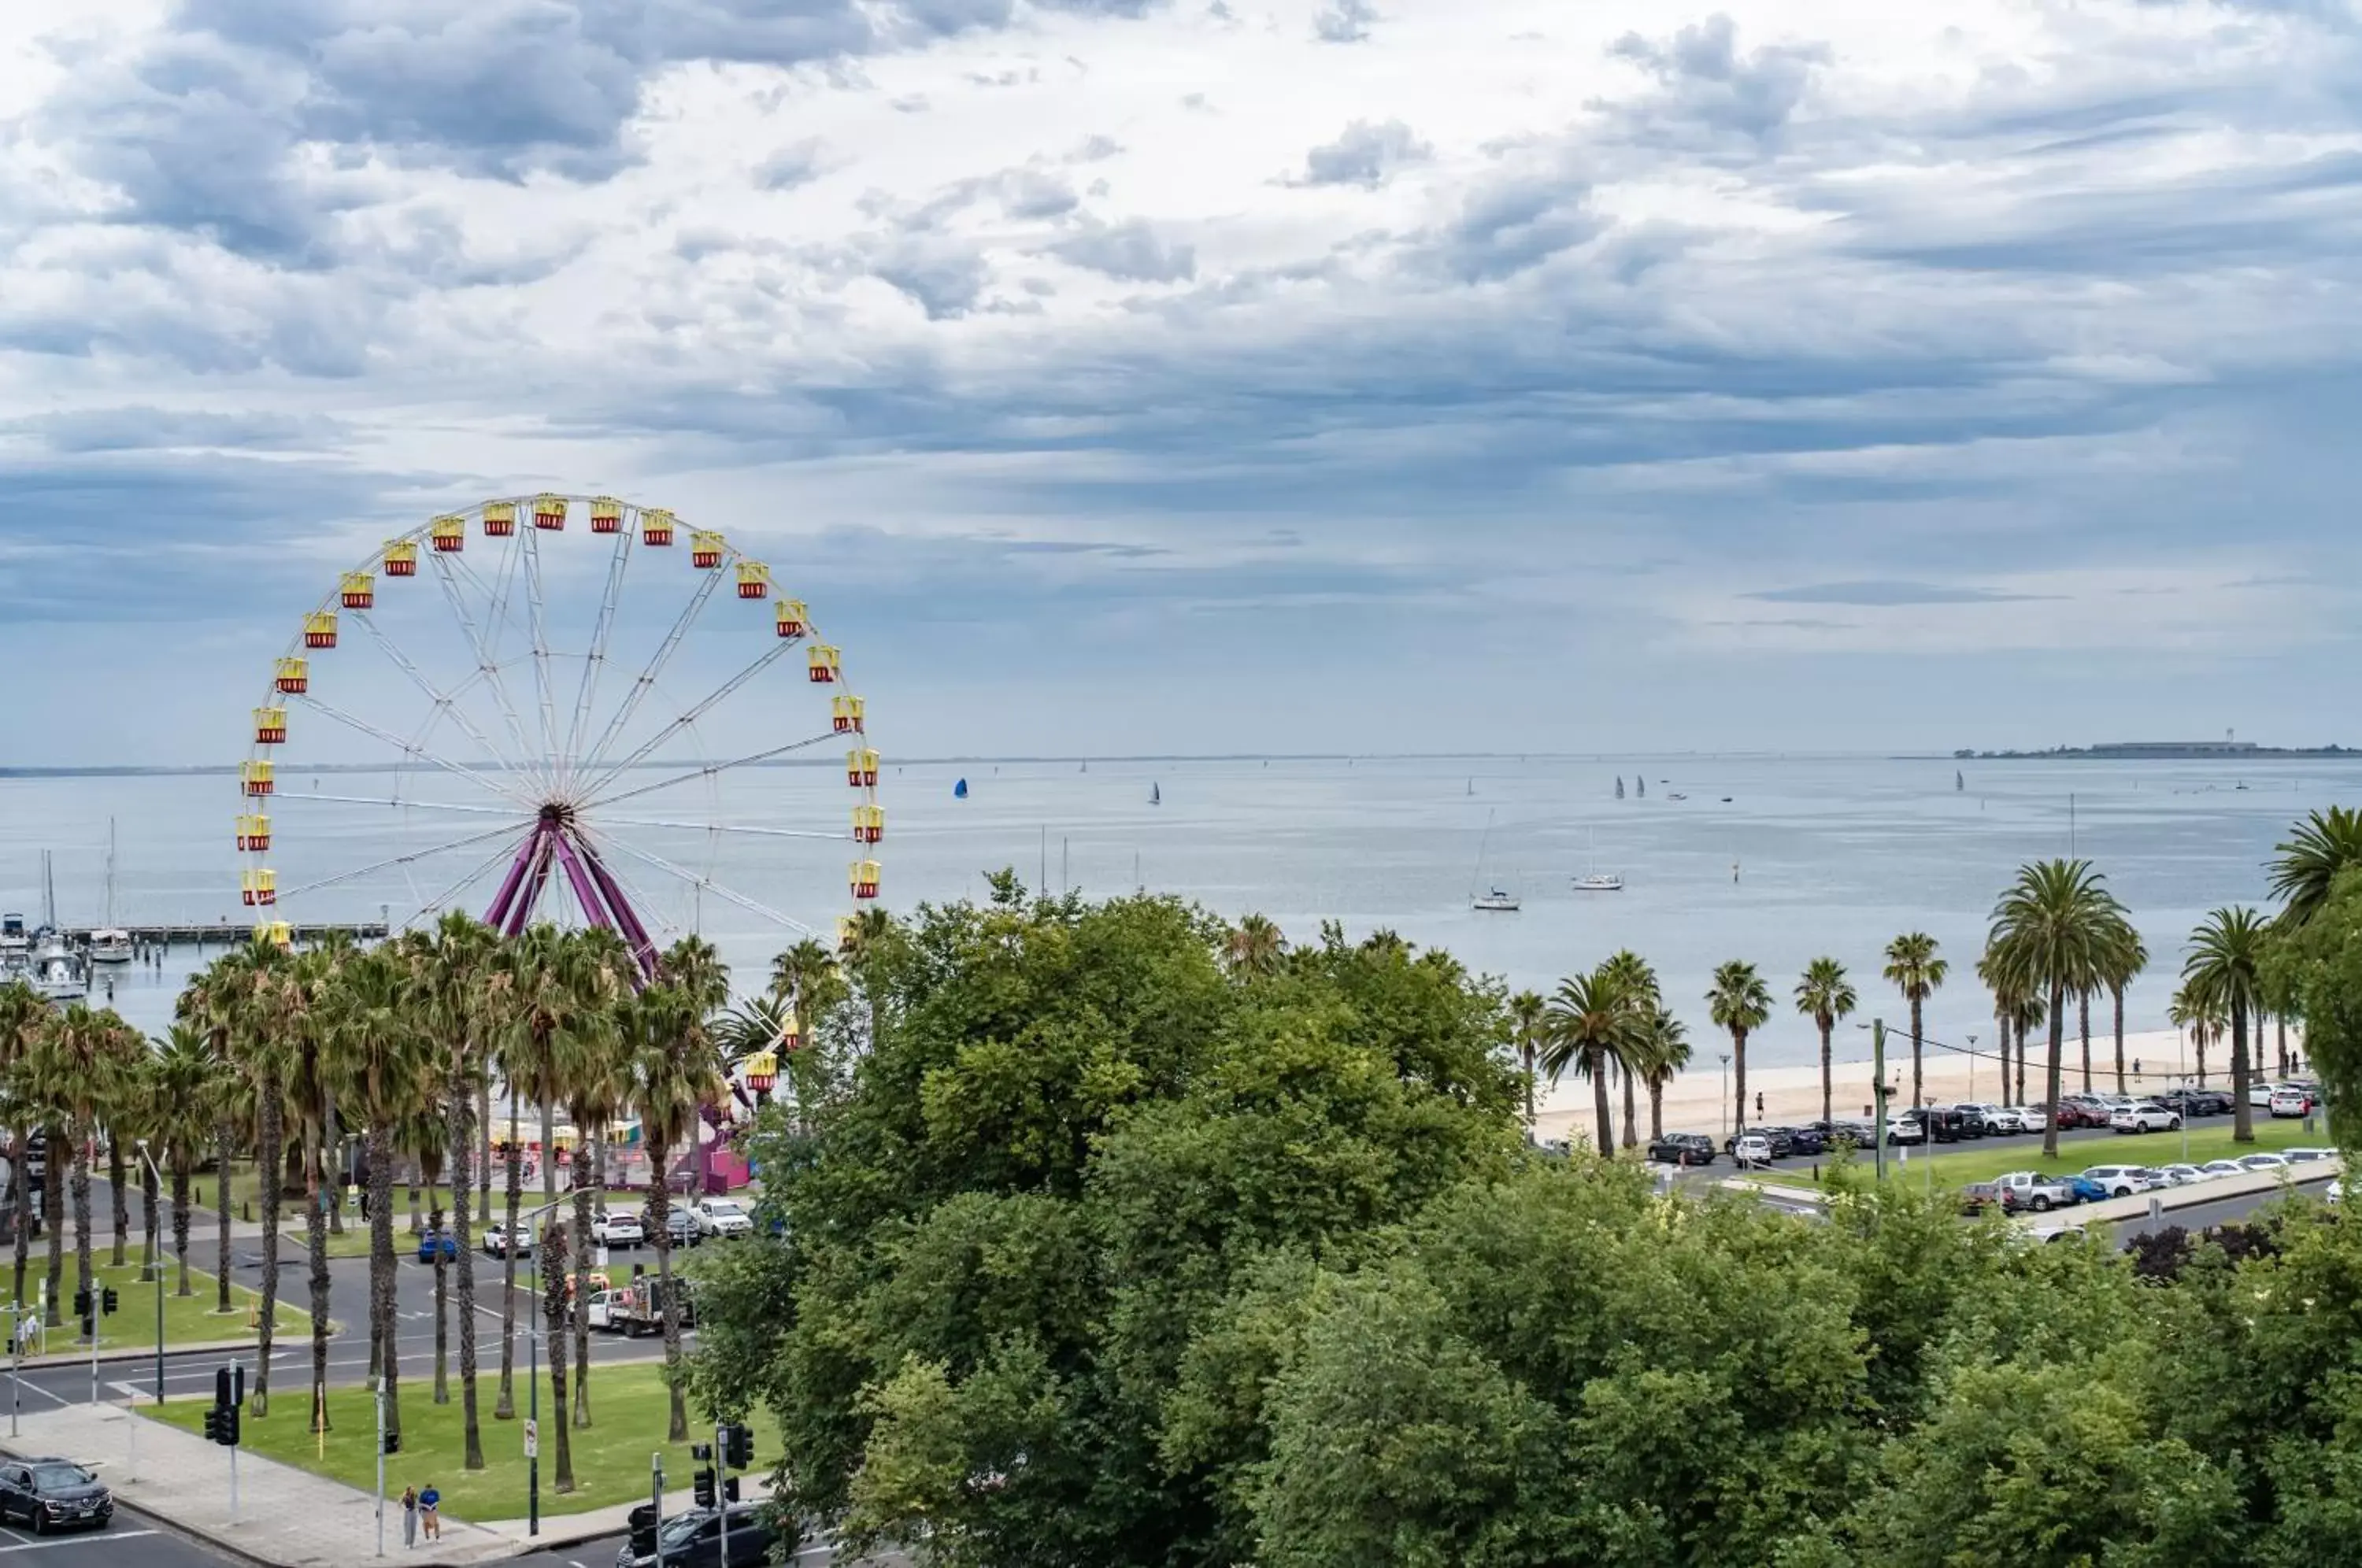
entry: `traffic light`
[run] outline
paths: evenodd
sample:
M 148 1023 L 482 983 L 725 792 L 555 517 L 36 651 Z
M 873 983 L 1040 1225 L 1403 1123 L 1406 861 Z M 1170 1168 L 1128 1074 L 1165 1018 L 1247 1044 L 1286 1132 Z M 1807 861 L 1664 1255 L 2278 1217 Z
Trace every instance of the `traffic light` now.
M 751 1466 L 754 1462 L 753 1435 L 750 1428 L 744 1424 L 730 1424 L 722 1428 L 718 1435 L 722 1441 L 723 1463 L 732 1468 L 742 1469 Z
M 225 1446 L 235 1446 L 239 1442 L 240 1424 L 238 1407 L 209 1407 L 204 1413 L 204 1432 L 207 1441 Z
M 692 1490 L 695 1505 L 701 1507 L 710 1507 L 715 1505 L 716 1497 L 715 1472 L 711 1468 L 700 1468 L 693 1473 Z
M 382 1452 L 389 1456 L 398 1453 L 401 1448 L 401 1437 L 399 1431 L 389 1430 L 382 1434 Z
M 92 1307 L 92 1291 L 86 1286 L 77 1287 L 73 1299 L 73 1313 L 79 1319 L 86 1320 L 91 1316 Z
M 241 1408 L 234 1405 L 225 1410 L 225 1443 L 229 1446 L 236 1446 L 240 1442 L 241 1430 Z
M 701 1463 L 707 1463 L 713 1460 L 715 1452 L 712 1445 L 702 1443 L 692 1443 L 690 1448 L 692 1461 Z
M 734 1503 L 740 1501 L 740 1482 L 737 1476 L 733 1475 L 726 1478 L 723 1485 L 723 1496 L 728 1503 Z
M 223 1433 L 226 1411 L 221 1407 L 207 1407 L 204 1413 L 203 1425 L 204 1435 L 206 1441 L 218 1444 L 224 1441 Z
M 118 1293 L 114 1286 L 104 1286 L 102 1290 L 102 1307 L 105 1313 L 110 1315 L 115 1314 L 118 1309 Z

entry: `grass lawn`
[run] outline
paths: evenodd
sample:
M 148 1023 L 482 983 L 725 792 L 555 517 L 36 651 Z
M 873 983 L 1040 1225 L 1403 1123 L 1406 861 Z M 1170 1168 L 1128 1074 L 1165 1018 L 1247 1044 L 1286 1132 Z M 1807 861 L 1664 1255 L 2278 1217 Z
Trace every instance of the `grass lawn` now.
M 216 1288 L 214 1275 L 193 1268 L 190 1274 L 192 1297 L 176 1297 L 177 1274 L 168 1253 L 165 1264 L 164 1336 L 167 1346 L 257 1339 L 257 1331 L 248 1328 L 248 1312 L 259 1304 L 256 1291 L 233 1284 L 231 1314 L 215 1315 Z M 103 1263 L 94 1268 L 100 1286 L 112 1286 L 118 1291 L 118 1311 L 100 1318 L 101 1352 L 154 1346 L 156 1340 L 156 1295 L 153 1282 L 141 1284 L 136 1261 L 116 1269 Z M 88 1342 L 80 1338 L 72 1312 L 76 1267 L 69 1252 L 61 1283 L 65 1297 L 62 1327 L 49 1331 L 42 1354 L 88 1353 Z M 276 1313 L 279 1335 L 309 1335 L 310 1316 L 281 1299 Z M 37 1292 L 42 1274 L 42 1254 L 37 1252 L 28 1275 L 28 1292 Z
M 649 1494 L 651 1452 L 664 1452 L 668 1491 L 686 1501 L 694 1467 L 687 1448 L 665 1443 L 668 1403 L 659 1363 L 594 1366 L 590 1384 L 592 1428 L 569 1430 L 577 1489 L 562 1496 L 555 1490 L 556 1419 L 546 1365 L 541 1388 L 541 1511 L 561 1516 L 642 1499 Z M 389 1495 L 397 1495 L 403 1485 L 436 1485 L 447 1516 L 480 1521 L 522 1518 L 526 1514 L 527 1474 L 521 1433 L 527 1390 L 517 1389 L 520 1420 L 501 1423 L 491 1417 L 497 1392 L 497 1370 L 480 1377 L 480 1416 L 486 1469 L 469 1474 L 462 1469 L 463 1440 L 458 1379 L 451 1377 L 449 1405 L 433 1405 L 431 1364 L 405 1366 L 402 1386 L 403 1449 L 386 1459 Z M 297 1383 L 294 1399 L 275 1399 L 270 1419 L 243 1421 L 243 1446 L 266 1457 L 315 1472 L 363 1491 L 373 1490 L 376 1461 L 373 1397 L 367 1388 L 332 1390 L 328 1397 L 330 1432 L 323 1439 L 310 1432 L 304 1386 Z M 758 1474 L 778 1454 L 776 1430 L 765 1414 L 753 1414 Z M 190 1400 L 150 1414 L 188 1430 L 202 1430 L 203 1404 Z M 691 1441 L 712 1442 L 712 1428 L 691 1408 Z
M 1937 1185 L 1957 1187 L 2017 1170 L 2035 1169 L 2060 1175 L 2074 1174 L 2095 1165 L 2126 1164 L 2156 1165 L 2183 1162 L 2181 1133 L 2158 1132 L 2145 1134 L 2114 1134 L 2062 1143 L 2058 1158 L 2044 1160 L 2037 1145 L 1986 1149 L 1973 1145 L 1932 1156 L 1933 1178 Z M 2330 1139 L 2320 1130 L 2307 1135 L 2300 1120 L 2274 1120 L 2258 1115 L 2253 1143 L 2235 1144 L 2227 1118 L 2189 1131 L 2187 1161 L 2195 1164 L 2302 1145 L 2328 1146 Z M 1930 1161 L 1914 1148 L 1907 1165 L 1889 1152 L 1887 1180 L 1928 1181 Z M 1808 1169 L 1743 1173 L 1752 1179 L 1808 1189 L 1816 1185 Z M 1857 1155 L 1856 1163 L 1866 1175 L 1871 1163 L 1867 1154 Z
M 261 1181 L 251 1160 L 232 1161 L 229 1201 L 234 1218 L 243 1220 L 260 1219 Z M 344 1258 L 367 1256 L 369 1246 L 368 1223 L 354 1206 L 348 1202 L 343 1212 L 344 1232 L 328 1234 L 326 1247 L 329 1257 Z M 304 1198 L 300 1194 L 282 1197 L 281 1231 L 299 1250 L 303 1247 L 306 1223 Z M 415 1250 L 410 1229 L 409 1187 L 398 1180 L 392 1196 L 397 1250 Z M 436 1209 L 448 1205 L 447 1187 L 419 1187 L 419 1211 L 422 1226 Z M 199 1175 L 192 1196 L 194 1205 L 211 1210 L 217 1198 L 212 1173 Z M 201 1220 L 195 1234 L 210 1233 L 207 1225 Z M 333 1196 L 345 1198 L 340 1188 Z

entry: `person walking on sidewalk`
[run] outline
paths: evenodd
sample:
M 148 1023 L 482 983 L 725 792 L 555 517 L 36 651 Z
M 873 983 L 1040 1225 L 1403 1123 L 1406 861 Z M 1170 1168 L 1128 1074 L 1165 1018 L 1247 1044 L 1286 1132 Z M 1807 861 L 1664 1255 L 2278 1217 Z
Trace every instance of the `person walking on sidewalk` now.
M 405 1549 L 414 1547 L 419 1521 L 420 1494 L 414 1486 L 405 1487 L 401 1501 L 403 1515 L 403 1540 Z
M 418 1504 L 425 1538 L 430 1541 L 440 1540 L 439 1511 L 440 1494 L 431 1481 L 418 1496 Z

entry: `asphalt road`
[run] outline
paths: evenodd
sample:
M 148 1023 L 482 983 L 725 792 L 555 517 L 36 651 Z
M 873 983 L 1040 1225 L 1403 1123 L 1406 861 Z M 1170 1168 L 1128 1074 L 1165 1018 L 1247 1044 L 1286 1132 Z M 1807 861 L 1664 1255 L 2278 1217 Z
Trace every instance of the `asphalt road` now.
M 39 1537 L 16 1528 L 0 1529 L 0 1562 L 17 1559 L 47 1568 L 215 1568 L 240 1561 L 177 1535 L 149 1517 L 119 1505 L 107 1529 Z M 611 1568 L 613 1553 L 594 1568 Z
M 2180 1161 L 2179 1133 L 2128 1134 L 2106 1129 L 2077 1128 L 2059 1132 L 2058 1168 L 2073 1172 L 2096 1164 L 2136 1163 L 2155 1165 Z M 2003 1135 L 1934 1146 L 1937 1154 L 1974 1151 L 1999 1150 L 2023 1151 L 2029 1169 L 2044 1166 L 2043 1133 Z M 1831 1158 L 1825 1154 L 1816 1156 L 1794 1156 L 1772 1162 L 1770 1169 L 1804 1173 Z M 2189 1124 L 2193 1132 L 2228 1129 L 2233 1119 L 2226 1115 L 2194 1119 Z M 1731 1174 L 1727 1155 L 1715 1165 L 1702 1168 L 1711 1174 Z M 1908 1145 L 1909 1165 L 1916 1165 L 1922 1157 L 1922 1146 Z M 1892 1162 L 1906 1152 L 1904 1148 L 1889 1148 L 1885 1156 Z M 1872 1156 L 1865 1150 L 1857 1157 L 1867 1163 Z M 2270 1119 L 2257 1111 L 2259 1124 Z M 2326 1144 L 2328 1134 L 2322 1132 L 2319 1140 Z

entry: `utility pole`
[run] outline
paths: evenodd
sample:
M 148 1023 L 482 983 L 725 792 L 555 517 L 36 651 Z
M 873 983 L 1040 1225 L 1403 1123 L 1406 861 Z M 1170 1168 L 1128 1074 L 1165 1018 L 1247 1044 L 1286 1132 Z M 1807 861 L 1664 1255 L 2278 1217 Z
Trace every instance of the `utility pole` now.
M 663 1518 L 662 1508 L 665 1477 L 662 1452 L 656 1452 L 651 1456 L 652 1484 L 651 1498 L 655 1528 L 655 1568 L 664 1568 L 664 1545 L 662 1536 Z

